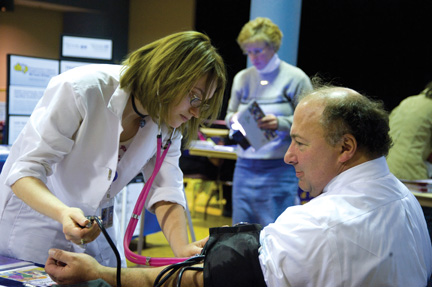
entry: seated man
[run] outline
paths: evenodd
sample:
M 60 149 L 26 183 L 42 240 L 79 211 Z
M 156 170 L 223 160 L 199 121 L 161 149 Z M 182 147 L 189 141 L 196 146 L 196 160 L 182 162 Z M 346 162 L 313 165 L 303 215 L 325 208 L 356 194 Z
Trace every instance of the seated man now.
M 381 106 L 356 92 L 346 88 L 324 87 L 302 97 L 295 111 L 291 134 L 293 140 L 285 156 L 285 161 L 295 167 L 300 187 L 310 192 L 314 199 L 303 205 L 290 207 L 273 223 L 261 230 L 259 258 L 250 258 L 259 261 L 267 286 L 425 286 L 432 273 L 432 251 L 425 220 L 419 203 L 410 191 L 390 173 L 385 158 L 391 144 L 389 135 L 388 116 Z M 69 253 L 52 249 L 45 269 L 54 279 L 62 283 L 71 283 L 101 278 L 115 286 L 115 269 L 101 266 L 86 255 Z M 150 286 L 160 269 L 146 268 L 122 269 L 123 286 Z M 203 286 L 202 272 L 187 271 L 182 286 Z M 224 276 L 219 272 L 216 276 Z

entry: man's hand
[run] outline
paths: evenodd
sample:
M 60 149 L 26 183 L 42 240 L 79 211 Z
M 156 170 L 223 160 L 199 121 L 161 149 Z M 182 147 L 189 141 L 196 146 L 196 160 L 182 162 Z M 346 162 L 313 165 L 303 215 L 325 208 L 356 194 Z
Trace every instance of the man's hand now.
M 52 279 L 59 284 L 74 284 L 91 281 L 98 279 L 102 279 L 112 286 L 116 286 L 116 269 L 100 265 L 94 258 L 86 254 L 69 252 L 57 249 L 49 249 L 49 257 L 46 262 L 45 270 Z M 123 268 L 121 278 L 122 286 L 127 287 L 152 286 L 156 278 L 166 266 L 145 268 Z M 203 279 L 203 271 L 186 271 L 182 279 L 182 286 L 186 286 L 190 287 L 197 286 L 201 287 L 204 286 Z M 176 273 L 168 279 L 164 286 L 177 286 L 176 282 L 178 274 Z M 195 242 L 202 242 L 208 238 Z M 196 266 L 202 266 L 202 263 Z
M 102 267 L 94 258 L 86 254 L 69 252 L 57 249 L 49 249 L 49 257 L 46 262 L 45 270 L 53 280 L 59 284 L 74 284 L 94 280 L 100 278 L 100 271 Z

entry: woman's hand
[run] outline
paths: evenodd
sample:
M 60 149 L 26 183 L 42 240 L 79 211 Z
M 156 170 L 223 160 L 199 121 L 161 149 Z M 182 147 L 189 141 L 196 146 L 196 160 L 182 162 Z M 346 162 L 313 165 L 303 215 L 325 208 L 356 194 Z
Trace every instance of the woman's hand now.
M 63 213 L 61 222 L 63 226 L 63 232 L 65 235 L 66 239 L 71 241 L 76 244 L 85 244 L 91 242 L 96 239 L 99 235 L 101 231 L 99 227 L 96 223 L 91 224 L 90 220 L 85 217 L 83 211 L 78 208 L 67 208 Z M 85 227 L 90 223 L 89 227 Z
M 95 224 L 89 228 L 84 227 L 90 222 L 84 215 L 83 211 L 78 208 L 73 208 L 66 205 L 54 195 L 40 179 L 32 177 L 23 177 L 15 182 L 12 186 L 12 189 L 15 194 L 28 205 L 35 210 L 59 222 L 63 225 L 63 231 L 67 240 L 70 240 L 76 244 L 83 244 L 93 241 L 100 233 L 99 227 Z
M 271 114 L 265 116 L 258 121 L 258 127 L 263 129 L 276 130 L 278 127 L 278 120 L 276 116 Z
M 198 241 L 193 242 L 187 245 L 186 246 L 179 254 L 178 257 L 189 257 L 194 256 L 201 253 L 202 250 L 207 241 L 208 241 L 209 237 L 207 235 L 207 237 Z

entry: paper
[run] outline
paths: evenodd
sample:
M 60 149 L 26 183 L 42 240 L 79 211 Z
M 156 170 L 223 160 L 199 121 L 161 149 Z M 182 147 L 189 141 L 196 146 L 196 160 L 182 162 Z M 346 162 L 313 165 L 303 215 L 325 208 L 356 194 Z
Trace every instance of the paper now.
M 34 265 L 33 263 L 16 259 L 3 256 L 0 256 L 0 271 L 17 268 L 20 267 L 25 266 Z
M 242 127 L 245 133 L 244 135 L 255 150 L 257 150 L 272 140 L 277 137 L 276 132 L 271 130 L 266 129 L 262 129 L 258 127 L 258 120 L 266 116 L 256 101 L 252 101 L 248 106 L 238 117 L 238 122 Z
M 416 180 L 409 180 L 401 179 L 401 182 L 405 184 L 408 188 L 411 191 L 425 193 L 432 193 L 432 179 Z
M 36 286 L 40 287 L 47 286 L 51 286 L 56 284 L 49 276 L 45 271 L 43 267 L 39 267 L 35 265 L 33 265 L 2 271 L 0 273 L 0 278 L 22 282 L 26 284 L 25 286 Z

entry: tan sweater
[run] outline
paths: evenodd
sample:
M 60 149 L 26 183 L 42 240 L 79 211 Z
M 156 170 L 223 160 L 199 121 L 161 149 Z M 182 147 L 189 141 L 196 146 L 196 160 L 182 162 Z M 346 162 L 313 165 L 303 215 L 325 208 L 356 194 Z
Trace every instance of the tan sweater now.
M 412 96 L 405 99 L 390 113 L 390 134 L 394 144 L 387 157 L 387 162 L 392 173 L 400 179 L 414 180 L 419 179 L 428 179 L 428 174 L 427 167 L 425 162 L 432 152 L 432 99 L 426 98 L 424 94 Z

